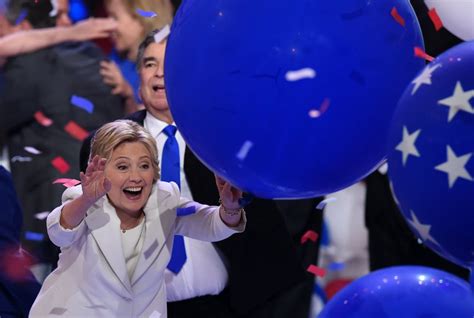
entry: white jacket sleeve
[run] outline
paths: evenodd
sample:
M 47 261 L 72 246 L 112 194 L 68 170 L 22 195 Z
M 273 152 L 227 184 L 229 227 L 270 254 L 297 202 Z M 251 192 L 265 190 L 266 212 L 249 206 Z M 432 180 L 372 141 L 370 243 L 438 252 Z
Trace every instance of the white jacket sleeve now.
M 245 231 L 246 221 L 245 211 L 242 215 L 240 223 L 234 227 L 227 226 L 222 220 L 219 214 L 219 206 L 210 206 L 201 204 L 182 197 L 179 198 L 178 210 L 184 211 L 186 215 L 182 216 L 177 216 L 176 221 L 176 234 L 178 234 L 204 241 L 214 242 L 222 240 L 230 236 L 235 233 L 239 233 Z M 175 195 L 180 196 L 179 189 L 175 183 L 171 183 L 174 191 Z
M 84 234 L 86 230 L 86 226 L 84 220 L 78 225 L 73 229 L 66 229 L 60 225 L 60 219 L 62 210 L 65 204 L 70 201 L 82 194 L 82 189 L 81 185 L 77 185 L 79 186 L 72 187 L 65 190 L 62 196 L 62 205 L 56 208 L 48 215 L 47 220 L 47 227 L 48 235 L 50 239 L 56 246 L 61 247 L 67 247 L 74 243 L 78 238 Z

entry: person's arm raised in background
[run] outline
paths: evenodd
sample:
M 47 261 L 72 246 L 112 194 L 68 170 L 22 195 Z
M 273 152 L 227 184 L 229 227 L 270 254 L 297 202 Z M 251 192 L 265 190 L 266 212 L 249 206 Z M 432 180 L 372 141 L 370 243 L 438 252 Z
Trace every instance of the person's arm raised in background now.
M 70 41 L 85 41 L 89 40 L 109 37 L 112 32 L 117 28 L 117 23 L 114 19 L 108 18 L 91 18 L 80 22 L 72 26 L 64 27 L 56 27 L 21 31 L 10 34 L 0 38 L 0 58 L 7 58 L 21 54 L 28 53 L 60 43 Z

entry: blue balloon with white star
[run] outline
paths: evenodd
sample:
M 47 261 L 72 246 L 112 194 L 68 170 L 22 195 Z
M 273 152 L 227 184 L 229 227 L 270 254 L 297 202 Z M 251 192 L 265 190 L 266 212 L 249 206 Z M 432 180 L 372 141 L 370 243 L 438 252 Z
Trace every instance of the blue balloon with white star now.
M 375 271 L 356 280 L 341 290 L 327 303 L 318 318 L 358 318 L 365 317 L 388 318 L 413 318 L 428 317 L 432 318 L 463 317 L 474 317 L 474 297 L 468 283 L 452 274 L 435 269 L 419 266 L 397 266 Z
M 297 198 L 312 197 L 333 192 L 351 185 L 371 172 L 385 157 L 389 123 L 398 100 L 407 84 L 424 65 L 424 61 L 414 55 L 414 47 L 423 47 L 422 38 L 418 22 L 409 2 L 405 0 L 377 0 L 325 1 L 303 0 L 186 0 L 181 6 L 174 20 L 167 46 L 165 64 L 165 81 L 170 108 L 177 125 L 188 145 L 204 163 L 217 173 L 240 188 L 257 196 L 267 198 Z
M 474 40 L 459 45 L 445 52 L 425 67 L 411 83 L 400 100 L 391 129 L 388 161 L 390 177 L 394 196 L 403 214 L 414 233 L 429 247 L 446 258 L 463 266 L 472 268 L 474 261 L 474 84 Z

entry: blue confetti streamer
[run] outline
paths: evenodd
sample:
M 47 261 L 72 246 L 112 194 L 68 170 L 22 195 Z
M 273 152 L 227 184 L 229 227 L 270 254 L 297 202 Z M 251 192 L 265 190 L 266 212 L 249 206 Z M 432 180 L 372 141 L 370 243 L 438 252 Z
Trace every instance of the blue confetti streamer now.
M 15 22 L 15 25 L 18 25 L 25 20 L 25 19 L 28 15 L 28 10 L 26 9 L 22 9 L 18 17 Z
M 189 206 L 191 207 L 182 208 L 178 208 L 177 211 L 177 216 L 184 216 L 188 215 L 193 214 L 196 212 L 196 208 L 193 206 Z
M 32 241 L 42 241 L 44 238 L 44 234 L 40 233 L 33 232 L 27 231 L 25 233 L 25 239 Z
M 71 98 L 70 102 L 75 106 L 85 110 L 86 111 L 91 114 L 93 113 L 94 109 L 94 105 L 92 102 L 85 98 L 79 96 L 73 95 Z
M 341 262 L 335 262 L 331 263 L 328 267 L 328 270 L 333 271 L 340 271 L 344 269 L 345 267 L 345 263 Z
M 152 18 L 157 16 L 157 14 L 151 11 L 147 11 L 137 8 L 136 11 L 136 13 L 145 18 Z

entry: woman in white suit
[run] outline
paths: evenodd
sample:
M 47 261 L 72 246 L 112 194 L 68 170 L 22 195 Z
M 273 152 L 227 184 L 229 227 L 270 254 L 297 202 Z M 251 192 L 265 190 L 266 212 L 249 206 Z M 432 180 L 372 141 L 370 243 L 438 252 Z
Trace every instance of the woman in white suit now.
M 63 204 L 52 211 L 47 220 L 48 233 L 53 243 L 62 248 L 57 269 L 48 276 L 30 312 L 30 317 L 43 317 L 51 315 L 61 315 L 65 317 L 166 317 L 166 297 L 163 278 L 163 272 L 169 261 L 175 233 L 207 241 L 217 241 L 244 230 L 246 220 L 244 211 L 240 207 L 238 201 L 242 192 L 216 176 L 216 182 L 222 201 L 221 206 L 207 206 L 182 198 L 176 184 L 159 181 L 158 157 L 155 139 L 138 124 L 127 120 L 119 120 L 105 125 L 98 130 L 92 144 L 91 161 L 85 174 L 81 172 L 81 185 L 66 190 L 63 195 Z M 176 210 L 180 208 L 186 210 L 191 214 L 177 217 Z

